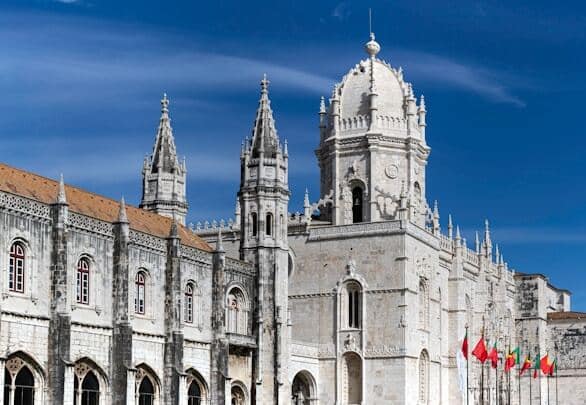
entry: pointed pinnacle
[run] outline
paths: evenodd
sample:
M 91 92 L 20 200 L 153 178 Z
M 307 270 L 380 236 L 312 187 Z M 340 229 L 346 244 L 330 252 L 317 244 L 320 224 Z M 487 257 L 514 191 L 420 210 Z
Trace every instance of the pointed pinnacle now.
M 439 213 L 438 202 L 436 199 L 434 202 L 434 206 L 433 213 L 435 218 L 439 218 Z
M 419 111 L 422 112 L 426 112 L 426 108 L 424 96 L 422 94 L 420 98 Z
M 129 223 L 126 210 L 125 201 L 124 197 L 122 197 L 120 201 L 119 213 L 118 218 L 118 223 Z
M 60 175 L 60 180 L 59 184 L 58 193 L 57 197 L 56 202 L 60 204 L 67 204 L 64 180 L 63 174 Z
M 217 239 L 215 252 L 225 252 L 222 241 L 222 237 L 221 228 L 218 228 L 218 234 Z
M 309 199 L 309 195 L 307 187 L 305 190 L 304 201 L 304 208 L 306 208 L 310 206 Z
M 459 225 L 457 225 L 456 228 L 456 239 L 457 241 L 461 240 L 461 237 Z
M 326 112 L 325 100 L 323 96 L 322 96 L 320 100 L 320 111 L 319 109 L 320 114 L 325 114 Z

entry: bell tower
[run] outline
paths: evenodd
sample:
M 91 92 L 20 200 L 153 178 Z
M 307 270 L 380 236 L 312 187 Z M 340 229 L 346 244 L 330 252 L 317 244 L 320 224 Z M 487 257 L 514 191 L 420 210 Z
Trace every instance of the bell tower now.
M 290 391 L 288 380 L 289 341 L 287 328 L 288 306 L 288 260 L 287 221 L 289 196 L 288 179 L 288 157 L 287 146 L 280 143 L 277 133 L 270 103 L 268 90 L 269 82 L 265 76 L 261 82 L 261 93 L 251 140 L 246 139 L 241 152 L 241 179 L 238 199 L 241 209 L 241 224 L 240 253 L 241 259 L 256 264 L 257 274 L 255 320 L 254 324 L 258 350 L 253 361 L 254 390 L 253 399 L 255 404 L 290 404 Z
M 186 199 L 186 166 L 185 161 L 179 162 L 169 115 L 169 100 L 165 93 L 161 102 L 162 109 L 161 116 L 152 155 L 144 160 L 142 173 L 143 177 L 143 190 L 140 208 L 173 218 L 178 222 L 184 225 L 188 207 Z
M 371 32 L 370 40 L 364 45 L 368 57 L 361 61 L 344 76 L 341 82 L 335 85 L 328 109 L 322 98 L 319 114 L 320 143 L 316 153 L 320 169 L 321 179 L 320 184 L 322 205 L 320 209 L 322 219 L 330 221 L 335 225 L 380 221 L 397 219 L 402 194 L 407 197 L 408 219 L 422 226 L 429 211 L 425 197 L 425 170 L 430 149 L 427 145 L 425 137 L 426 121 L 426 109 L 423 95 L 417 104 L 411 84 L 404 80 L 402 68 L 396 69 L 378 57 L 381 47 Z

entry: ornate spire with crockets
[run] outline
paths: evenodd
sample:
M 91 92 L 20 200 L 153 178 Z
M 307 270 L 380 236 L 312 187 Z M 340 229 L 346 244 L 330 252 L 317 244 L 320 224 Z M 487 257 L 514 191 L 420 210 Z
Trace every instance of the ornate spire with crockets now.
M 186 189 L 186 165 L 184 159 L 181 163 L 178 158 L 169 113 L 169 99 L 165 93 L 161 101 L 161 114 L 152 155 L 146 158 L 143 167 L 143 194 L 140 207 L 175 219 L 184 225 L 187 212 Z
M 279 148 L 279 142 L 276 129 L 270 102 L 268 88 L 270 83 L 265 74 L 261 82 L 261 95 L 252 133 L 252 157 L 257 159 L 262 153 L 265 157 L 274 158 Z

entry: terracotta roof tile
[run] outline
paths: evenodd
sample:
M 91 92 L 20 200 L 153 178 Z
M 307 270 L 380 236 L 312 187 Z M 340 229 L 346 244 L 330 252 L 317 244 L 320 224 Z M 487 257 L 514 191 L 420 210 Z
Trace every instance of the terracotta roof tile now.
M 55 202 L 57 196 L 59 182 L 22 170 L 0 163 L 0 191 L 6 192 L 47 204 L 51 204 Z M 112 223 L 117 220 L 120 206 L 119 202 L 66 184 L 65 189 L 70 211 L 91 217 L 100 220 Z M 165 238 L 169 235 L 172 219 L 131 206 L 126 206 L 127 214 L 131 229 L 158 237 Z M 211 246 L 206 242 L 183 226 L 179 226 L 179 234 L 182 244 L 207 251 L 212 251 Z
M 586 313 L 582 312 L 574 312 L 568 311 L 566 312 L 551 312 L 547 314 L 548 320 L 570 320 L 568 319 L 582 320 L 586 321 Z

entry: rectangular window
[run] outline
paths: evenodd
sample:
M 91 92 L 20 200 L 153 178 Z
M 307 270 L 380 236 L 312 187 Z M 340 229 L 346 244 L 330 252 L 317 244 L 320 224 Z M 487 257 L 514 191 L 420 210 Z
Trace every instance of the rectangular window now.
M 135 299 L 135 312 L 139 314 L 144 314 L 145 312 L 145 292 L 144 285 L 139 284 L 138 286 L 137 284 L 137 293 Z
M 9 275 L 8 286 L 10 291 L 20 292 L 24 292 L 24 259 L 17 257 L 10 257 L 9 268 Z
M 83 304 L 89 304 L 89 273 L 81 271 L 77 271 L 77 302 Z
M 186 322 L 191 323 L 193 323 L 193 297 L 187 294 L 186 299 L 186 311 L 185 318 Z

